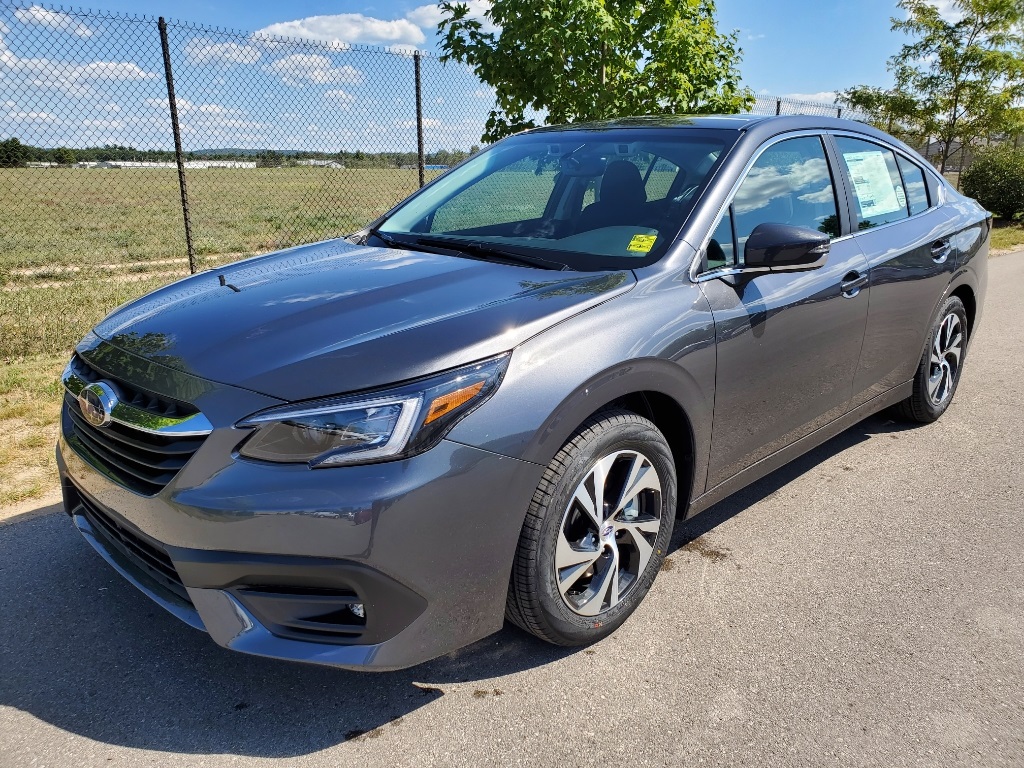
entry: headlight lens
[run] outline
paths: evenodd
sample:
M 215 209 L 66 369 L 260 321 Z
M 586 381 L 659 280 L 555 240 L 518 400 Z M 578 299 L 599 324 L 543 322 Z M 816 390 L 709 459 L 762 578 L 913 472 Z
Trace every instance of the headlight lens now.
M 506 354 L 402 386 L 364 395 L 335 398 L 279 407 L 260 412 L 240 422 L 237 427 L 256 429 L 237 449 L 242 457 L 280 463 L 306 463 L 313 468 L 403 458 L 433 447 L 457 422 L 487 399 L 498 386 L 510 358 Z

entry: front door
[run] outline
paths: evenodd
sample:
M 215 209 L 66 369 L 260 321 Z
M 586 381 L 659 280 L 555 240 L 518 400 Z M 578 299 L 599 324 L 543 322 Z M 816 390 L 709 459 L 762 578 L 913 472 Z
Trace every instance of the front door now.
M 711 489 L 751 465 L 847 412 L 851 399 L 868 313 L 867 261 L 853 238 L 834 239 L 826 264 L 815 270 L 790 273 L 735 274 L 701 282 L 714 316 L 717 350 L 717 369 L 713 432 L 707 488 Z M 742 267 L 742 251 L 748 236 L 758 224 L 769 222 L 794 225 L 829 233 L 835 238 L 840 234 L 839 197 L 822 139 L 815 135 L 779 140 L 763 151 L 750 169 L 716 229 L 709 251 L 709 278 L 716 268 Z

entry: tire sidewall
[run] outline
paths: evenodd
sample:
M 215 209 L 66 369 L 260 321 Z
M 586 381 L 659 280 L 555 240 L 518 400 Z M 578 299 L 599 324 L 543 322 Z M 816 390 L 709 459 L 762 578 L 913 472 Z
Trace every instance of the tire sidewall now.
M 591 642 L 609 634 L 624 622 L 648 592 L 667 552 L 674 522 L 677 483 L 674 462 L 670 448 L 661 433 L 650 423 L 638 417 L 629 423 L 609 423 L 573 454 L 570 461 L 558 478 L 546 504 L 539 545 L 537 565 L 538 594 L 545 619 L 558 633 L 574 644 Z M 651 462 L 658 474 L 662 489 L 661 525 L 654 543 L 654 551 L 643 574 L 619 604 L 599 616 L 581 616 L 570 609 L 559 594 L 554 567 L 554 552 L 564 514 L 578 485 L 600 458 L 621 450 L 633 450 L 642 454 Z

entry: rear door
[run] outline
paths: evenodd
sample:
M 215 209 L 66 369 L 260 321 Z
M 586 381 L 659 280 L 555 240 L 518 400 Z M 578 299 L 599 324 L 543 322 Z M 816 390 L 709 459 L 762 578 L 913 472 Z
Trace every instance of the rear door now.
M 841 170 L 846 174 L 850 193 L 853 239 L 868 261 L 870 284 L 870 304 L 863 349 L 854 381 L 852 406 L 857 406 L 912 378 L 922 355 L 926 334 L 938 301 L 951 279 L 956 260 L 953 217 L 936 205 L 919 162 L 884 144 L 853 135 L 833 134 Z
M 820 134 L 776 138 L 759 150 L 719 221 L 706 248 L 708 270 L 697 278 L 712 308 L 717 348 L 716 393 L 708 489 L 847 412 L 867 319 L 868 291 L 863 285 L 868 265 L 858 245 L 849 237 L 838 237 L 846 230 L 846 196 Z M 796 225 L 834 236 L 826 264 L 815 270 L 790 273 L 745 273 L 742 254 L 747 237 L 758 224 L 767 222 Z

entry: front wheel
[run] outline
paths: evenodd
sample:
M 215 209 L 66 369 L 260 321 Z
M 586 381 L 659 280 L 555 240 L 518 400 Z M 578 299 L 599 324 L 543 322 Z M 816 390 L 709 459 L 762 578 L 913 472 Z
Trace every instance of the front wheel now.
M 958 385 L 967 348 L 967 313 L 959 297 L 951 296 L 944 303 L 930 332 L 927 346 L 915 374 L 913 394 L 896 406 L 896 413 L 906 420 L 927 423 L 936 421 L 949 406 Z
M 525 520 L 510 579 L 506 616 L 514 623 L 550 643 L 568 646 L 588 644 L 609 635 L 628 618 L 645 596 L 661 566 L 673 528 L 677 482 L 672 452 L 663 435 L 649 420 L 623 409 L 607 410 L 587 420 L 552 460 L 536 491 Z

